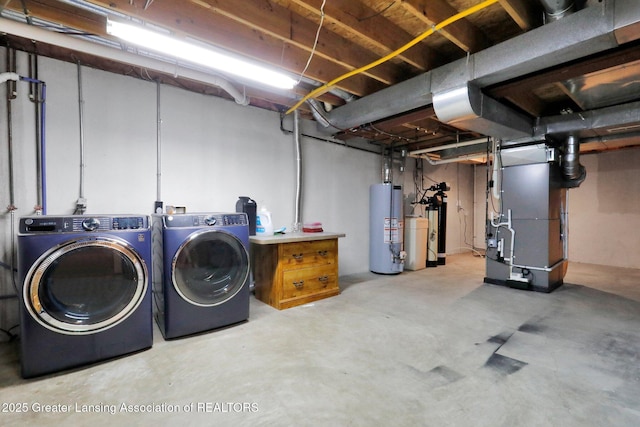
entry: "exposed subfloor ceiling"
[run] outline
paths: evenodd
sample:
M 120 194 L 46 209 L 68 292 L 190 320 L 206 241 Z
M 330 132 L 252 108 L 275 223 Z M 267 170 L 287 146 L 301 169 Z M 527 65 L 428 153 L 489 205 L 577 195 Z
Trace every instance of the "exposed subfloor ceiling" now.
M 320 130 L 339 139 L 362 137 L 382 146 L 414 151 L 489 137 L 511 140 L 542 137 L 561 138 L 574 133 L 582 139 L 581 151 L 616 149 L 639 145 L 640 109 L 640 8 L 634 0 L 577 0 L 573 1 L 519 0 L 329 0 L 192 0 L 181 2 L 163 0 L 7 0 L 1 5 L 0 36 L 4 46 L 136 77 L 150 79 L 229 99 L 233 90 L 247 96 L 251 105 L 284 113 L 313 90 L 385 56 L 431 30 L 432 34 L 385 62 L 334 83 L 315 97 L 318 102 L 300 104 L 302 115 L 331 125 Z M 282 70 L 301 82 L 291 91 L 273 90 L 180 63 L 121 42 L 106 33 L 107 18 L 165 29 L 177 37 L 190 38 Z M 473 152 L 473 147 L 461 151 L 429 152 L 431 160 Z M 474 7 L 482 8 L 440 29 L 437 25 Z M 582 117 L 589 117 L 587 128 Z M 475 151 L 484 150 L 482 142 Z

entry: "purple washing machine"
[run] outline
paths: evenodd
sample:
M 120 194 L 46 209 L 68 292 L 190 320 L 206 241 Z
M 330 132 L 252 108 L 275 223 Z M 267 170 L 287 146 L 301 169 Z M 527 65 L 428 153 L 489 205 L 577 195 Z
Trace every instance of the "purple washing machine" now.
M 151 240 L 150 217 L 142 215 L 93 215 L 89 216 L 37 216 L 20 218 L 18 240 L 18 267 L 22 291 L 20 295 L 21 339 L 20 349 L 21 372 L 24 379 L 60 371 L 150 348 L 153 342 L 150 270 L 151 266 Z

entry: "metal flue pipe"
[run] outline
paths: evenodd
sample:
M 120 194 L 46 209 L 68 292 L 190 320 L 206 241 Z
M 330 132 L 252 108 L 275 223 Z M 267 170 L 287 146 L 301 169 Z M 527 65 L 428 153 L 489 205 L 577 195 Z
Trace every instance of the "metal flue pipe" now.
M 579 141 L 577 137 L 572 135 L 567 138 L 565 146 L 565 152 L 563 160 L 563 172 L 566 178 L 573 180 L 580 177 L 579 148 Z
M 583 182 L 586 177 L 586 169 L 580 163 L 580 140 L 575 136 L 570 134 L 565 141 L 564 152 L 562 163 L 562 171 L 566 186 L 570 188 L 579 186 Z
M 563 18 L 568 15 L 572 14 L 575 10 L 575 0 L 540 0 L 545 9 L 545 22 L 548 23 L 559 20 Z

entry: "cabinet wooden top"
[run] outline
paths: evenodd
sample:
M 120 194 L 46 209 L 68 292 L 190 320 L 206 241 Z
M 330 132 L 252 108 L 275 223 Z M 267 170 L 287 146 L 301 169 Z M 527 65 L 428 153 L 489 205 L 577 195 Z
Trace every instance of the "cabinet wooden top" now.
M 308 233 L 300 233 L 281 234 L 270 236 L 250 236 L 250 242 L 254 244 L 264 245 L 310 241 L 334 239 L 347 236 L 343 233 L 328 232 Z

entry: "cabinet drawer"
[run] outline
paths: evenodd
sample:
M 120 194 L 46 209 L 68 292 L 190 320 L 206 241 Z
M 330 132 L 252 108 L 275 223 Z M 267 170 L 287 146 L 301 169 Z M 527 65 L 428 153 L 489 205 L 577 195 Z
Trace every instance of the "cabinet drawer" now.
M 332 264 L 336 263 L 337 253 L 337 240 L 323 240 L 321 241 L 301 242 L 284 244 L 282 248 L 282 256 L 280 260 L 281 265 L 285 270 L 293 268 L 300 268 Z
M 336 268 L 332 264 L 324 267 L 316 267 L 287 271 L 283 272 L 282 295 L 283 300 L 302 297 L 331 290 L 337 290 L 338 286 Z

